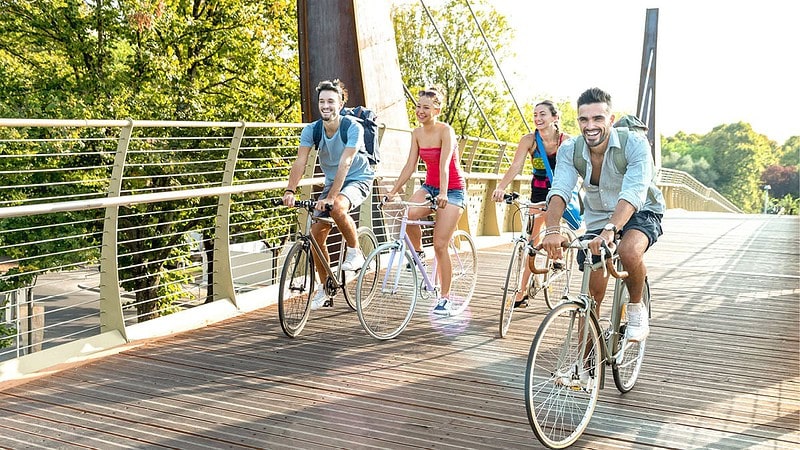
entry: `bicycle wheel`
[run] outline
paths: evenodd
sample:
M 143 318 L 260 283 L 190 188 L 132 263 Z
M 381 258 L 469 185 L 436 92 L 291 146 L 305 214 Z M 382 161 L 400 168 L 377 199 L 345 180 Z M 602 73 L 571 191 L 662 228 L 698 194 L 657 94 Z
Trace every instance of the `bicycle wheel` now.
M 416 304 L 418 291 L 417 270 L 406 270 L 406 264 L 412 261 L 411 255 L 397 242 L 384 243 L 367 256 L 367 264 L 380 268 L 376 275 L 365 271 L 359 274 L 357 285 L 356 308 L 361 325 L 368 334 L 377 339 L 385 340 L 393 338 L 400 334 L 410 321 Z M 378 261 L 388 261 L 386 268 L 381 268 Z
M 356 293 L 359 274 L 363 269 L 363 267 L 355 271 L 344 271 L 340 269 L 344 260 L 344 252 L 340 252 L 341 254 L 338 271 L 339 279 L 344 287 L 343 292 L 346 302 L 352 310 L 356 310 Z M 357 231 L 357 236 L 359 248 L 365 256 L 369 255 L 377 246 L 377 239 L 374 233 L 368 227 L 359 227 Z M 378 274 L 376 269 L 380 264 L 380 258 L 373 259 L 370 265 L 366 266 L 366 272 L 365 276 L 370 277 L 377 278 Z M 370 284 L 374 286 L 374 279 Z
M 625 346 L 624 350 L 620 353 L 620 347 L 623 343 L 622 337 L 625 335 L 625 330 L 627 319 L 623 316 L 620 322 L 619 333 L 620 339 L 614 351 L 614 355 L 619 355 L 612 364 L 612 371 L 615 384 L 620 392 L 625 393 L 631 390 L 634 386 L 638 378 L 645 353 L 646 341 L 636 342 L 624 342 Z M 649 316 L 651 307 L 649 282 L 645 278 L 642 300 L 645 309 Z M 624 282 L 620 282 L 622 289 L 622 304 L 627 305 L 630 298 L 627 288 Z
M 595 320 L 590 320 L 588 339 L 582 340 L 584 324 L 587 317 L 583 307 L 576 302 L 559 304 L 549 312 L 539 327 L 532 343 L 528 358 L 525 379 L 525 394 L 526 408 L 530 424 L 539 441 L 549 448 L 564 448 L 574 443 L 587 427 L 597 403 L 599 392 L 598 382 L 603 374 L 601 343 L 599 329 Z M 584 343 L 587 350 L 583 362 L 580 357 Z
M 501 337 L 505 337 L 510 326 L 515 301 L 517 293 L 520 292 L 520 284 L 525 268 L 524 263 L 526 242 L 522 241 L 517 241 L 512 250 L 504 286 L 500 314 L 499 333 Z
M 311 255 L 310 243 L 306 240 L 299 240 L 290 248 L 281 271 L 278 298 L 278 307 L 281 326 L 285 334 L 290 337 L 296 337 L 301 332 L 309 317 L 310 307 L 314 284 L 314 270 Z
M 549 309 L 553 308 L 567 296 L 569 292 L 569 287 L 575 259 L 572 247 L 563 250 L 563 260 L 559 261 L 548 260 L 548 271 L 544 276 L 542 287 L 544 299 L 546 304 Z
M 456 230 L 452 237 L 449 249 L 450 259 L 452 267 L 452 278 L 450 290 L 450 298 L 451 306 L 450 315 L 457 315 L 463 312 L 468 306 L 474 292 L 477 280 L 477 254 L 475 250 L 475 246 L 471 236 L 463 230 Z

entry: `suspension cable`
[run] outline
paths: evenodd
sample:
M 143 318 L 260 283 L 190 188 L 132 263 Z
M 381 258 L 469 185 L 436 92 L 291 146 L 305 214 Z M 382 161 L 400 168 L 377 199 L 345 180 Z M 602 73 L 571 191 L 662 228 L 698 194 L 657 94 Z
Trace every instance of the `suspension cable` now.
M 493 59 L 506 87 L 519 114 L 528 132 L 530 133 L 531 129 L 520 106 L 519 105 L 509 84 L 503 72 L 492 48 L 485 34 L 483 29 L 474 12 L 469 0 L 464 0 L 481 35 L 487 47 L 489 52 Z
M 430 20 L 446 51 L 459 74 L 482 117 L 491 132 L 492 135 L 496 141 L 499 139 L 494 129 L 491 125 L 486 115 L 477 100 L 474 93 L 458 63 L 451 51 L 439 29 L 433 17 L 424 0 L 419 0 L 422 6 Z

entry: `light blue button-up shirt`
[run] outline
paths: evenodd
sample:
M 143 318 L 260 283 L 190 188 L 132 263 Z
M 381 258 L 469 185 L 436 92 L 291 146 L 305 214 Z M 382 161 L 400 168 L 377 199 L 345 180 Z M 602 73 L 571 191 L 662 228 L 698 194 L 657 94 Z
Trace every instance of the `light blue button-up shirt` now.
M 599 185 L 593 185 L 589 182 L 593 170 L 588 146 L 583 147 L 583 158 L 587 161 L 585 178 L 582 185 L 584 190 L 584 219 L 587 230 L 599 230 L 609 221 L 619 201 L 624 200 L 633 205 L 636 211 L 649 211 L 662 215 L 666 208 L 663 196 L 654 181 L 654 164 L 647 139 L 635 132 L 629 132 L 626 146 L 624 150 L 627 167 L 624 174 L 618 171 L 612 153 L 622 151 L 617 130 L 611 127 L 608 147 L 604 157 Z M 579 175 L 573 164 L 573 156 L 575 149 L 575 137 L 563 142 L 558 151 L 554 177 L 547 201 L 553 196 L 558 195 L 568 204 L 573 188 L 578 181 Z

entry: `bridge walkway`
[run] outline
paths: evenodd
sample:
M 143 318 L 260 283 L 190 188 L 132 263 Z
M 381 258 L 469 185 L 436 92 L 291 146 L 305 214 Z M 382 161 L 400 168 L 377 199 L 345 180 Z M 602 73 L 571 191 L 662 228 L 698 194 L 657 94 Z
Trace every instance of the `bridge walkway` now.
M 262 309 L 200 329 L 164 338 L 132 343 L 124 349 L 21 382 L 0 385 L 0 448 L 443 448 L 540 448 L 526 420 L 523 383 L 528 348 L 545 310 L 541 298 L 516 314 L 508 338 L 497 337 L 499 296 L 509 245 L 482 248 L 479 255 L 480 282 L 468 316 L 444 323 L 431 321 L 423 307 L 400 337 L 381 343 L 362 332 L 355 314 L 342 303 L 331 310 L 315 311 L 301 336 L 293 340 L 282 335 L 275 307 Z M 800 447 L 800 224 L 798 217 L 685 212 L 671 209 L 664 221 L 665 236 L 647 254 L 653 297 L 652 331 L 641 378 L 633 391 L 621 396 L 609 378 L 590 426 L 575 448 L 787 449 Z

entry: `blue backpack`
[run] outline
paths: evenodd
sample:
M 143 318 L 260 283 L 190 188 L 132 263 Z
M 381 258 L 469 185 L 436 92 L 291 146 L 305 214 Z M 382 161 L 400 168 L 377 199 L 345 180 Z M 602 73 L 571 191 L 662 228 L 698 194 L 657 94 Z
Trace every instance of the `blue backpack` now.
M 343 108 L 340 114 L 351 118 L 361 124 L 364 131 L 364 138 L 365 148 L 363 149 L 371 165 L 374 165 L 380 162 L 377 117 L 373 111 L 363 106 L 358 106 L 353 108 Z M 323 128 L 322 120 L 318 120 L 314 123 L 313 136 L 314 146 L 319 149 L 319 144 L 322 138 Z M 350 124 L 349 120 L 342 120 L 339 129 L 339 134 L 343 143 L 347 144 L 347 134 Z

